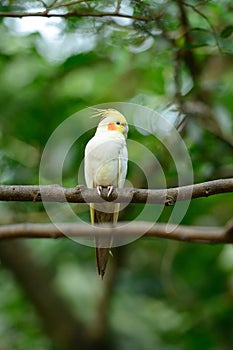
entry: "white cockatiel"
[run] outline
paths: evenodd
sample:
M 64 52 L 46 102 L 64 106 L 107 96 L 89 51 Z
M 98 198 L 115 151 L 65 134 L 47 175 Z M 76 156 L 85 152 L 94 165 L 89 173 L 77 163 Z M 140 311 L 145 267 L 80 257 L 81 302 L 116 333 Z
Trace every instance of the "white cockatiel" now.
M 126 119 L 119 111 L 113 109 L 97 110 L 96 115 L 102 117 L 94 136 L 87 144 L 85 150 L 85 168 L 84 170 L 87 187 L 92 188 L 96 188 L 100 196 L 103 188 L 107 188 L 108 197 L 112 192 L 114 187 L 122 188 L 125 181 L 127 170 L 128 153 L 126 146 L 126 141 L 128 129 L 128 125 Z M 120 204 L 113 203 L 105 201 L 104 203 L 90 204 L 91 223 L 94 225 L 96 223 L 112 223 L 113 226 L 117 221 L 120 207 Z M 111 243 L 110 238 L 108 238 L 96 239 L 96 256 L 99 275 L 103 278 L 107 264 Z

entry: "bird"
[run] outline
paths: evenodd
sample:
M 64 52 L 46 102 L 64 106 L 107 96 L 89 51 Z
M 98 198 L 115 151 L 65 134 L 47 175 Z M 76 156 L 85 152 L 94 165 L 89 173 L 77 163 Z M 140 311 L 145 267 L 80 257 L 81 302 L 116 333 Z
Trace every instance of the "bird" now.
M 97 127 L 95 134 L 86 145 L 84 159 L 84 172 L 86 184 L 88 188 L 95 188 L 100 196 L 105 188 L 109 198 L 115 188 L 122 188 L 126 179 L 128 159 L 128 154 L 126 142 L 128 131 L 128 124 L 126 118 L 118 111 L 114 109 L 98 109 L 94 116 L 99 116 L 101 119 Z M 101 203 L 90 203 L 90 216 L 92 225 L 98 224 L 109 223 L 112 227 L 117 223 L 120 207 L 120 203 L 113 203 L 106 201 Z M 109 253 L 111 253 L 111 242 L 112 238 L 106 236 L 101 238 L 95 238 L 96 259 L 99 276 L 103 279 L 108 261 Z

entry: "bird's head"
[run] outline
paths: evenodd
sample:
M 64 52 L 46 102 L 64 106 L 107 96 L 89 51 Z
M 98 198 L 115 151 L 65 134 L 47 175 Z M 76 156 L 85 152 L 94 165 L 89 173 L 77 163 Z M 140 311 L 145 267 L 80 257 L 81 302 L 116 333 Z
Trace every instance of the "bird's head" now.
M 99 132 L 114 132 L 112 131 L 118 132 L 124 136 L 125 138 L 127 137 L 128 129 L 128 125 L 126 120 L 124 116 L 118 111 L 114 109 L 106 109 L 104 110 L 98 110 L 98 113 L 94 114 L 97 116 L 97 115 L 102 117 L 102 119 L 99 124 L 97 130 Z

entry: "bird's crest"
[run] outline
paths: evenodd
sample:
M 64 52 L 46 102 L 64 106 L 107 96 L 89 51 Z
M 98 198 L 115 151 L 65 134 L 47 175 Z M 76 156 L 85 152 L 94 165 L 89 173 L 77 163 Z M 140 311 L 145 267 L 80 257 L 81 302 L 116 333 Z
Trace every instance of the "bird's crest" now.
M 92 107 L 88 107 L 91 109 L 96 112 L 91 116 L 91 118 L 100 117 L 102 118 L 102 120 L 107 117 L 108 117 L 110 113 L 115 114 L 119 114 L 119 112 L 117 110 L 113 109 L 109 108 L 111 109 L 100 109 Z

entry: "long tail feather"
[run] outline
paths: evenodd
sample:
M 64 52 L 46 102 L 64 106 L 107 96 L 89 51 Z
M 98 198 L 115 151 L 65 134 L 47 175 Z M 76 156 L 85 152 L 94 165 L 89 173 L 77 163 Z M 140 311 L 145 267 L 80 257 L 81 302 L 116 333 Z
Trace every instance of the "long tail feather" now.
M 97 248 L 96 246 L 96 260 L 97 264 L 98 272 L 102 279 L 103 279 L 105 272 L 108 260 L 109 254 L 110 249 L 106 248 Z
M 110 237 L 96 237 L 95 241 L 96 249 L 96 260 L 97 264 L 98 272 L 102 279 L 103 279 L 105 272 L 112 243 L 112 238 Z M 91 208 L 91 214 L 92 224 L 99 223 L 111 223 L 111 227 L 112 226 L 116 223 L 118 218 L 119 208 L 118 204 L 115 204 L 107 203 L 109 208 L 108 207 L 108 212 L 104 212 L 96 209 L 97 204 L 92 204 L 90 208 Z M 106 210 L 106 205 L 105 208 Z

